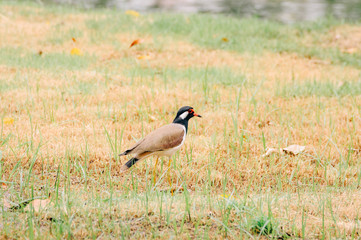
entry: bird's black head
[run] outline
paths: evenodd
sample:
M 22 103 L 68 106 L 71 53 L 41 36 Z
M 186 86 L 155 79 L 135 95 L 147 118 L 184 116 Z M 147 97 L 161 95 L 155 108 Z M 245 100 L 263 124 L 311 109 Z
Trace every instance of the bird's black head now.
M 173 123 L 178 123 L 184 125 L 187 130 L 188 124 L 188 120 L 195 116 L 200 117 L 202 116 L 200 115 L 199 115 L 194 112 L 193 107 L 187 106 L 185 106 L 179 109 L 175 118 L 173 121 Z

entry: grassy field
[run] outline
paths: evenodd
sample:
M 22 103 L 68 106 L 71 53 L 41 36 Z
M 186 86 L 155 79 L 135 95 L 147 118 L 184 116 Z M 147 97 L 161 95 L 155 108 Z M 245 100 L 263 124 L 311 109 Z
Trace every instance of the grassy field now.
M 289 26 L 255 18 L 239 19 L 226 16 L 162 14 L 129 14 L 113 10 L 89 10 L 2 1 L 0 5 L 0 144 L 1 208 L 0 239 L 87 238 L 101 239 L 114 238 L 146 238 L 255 239 L 278 238 L 333 239 L 338 238 L 357 239 L 361 237 L 360 217 L 361 213 L 361 96 L 361 23 L 347 23 L 332 19 Z M 190 105 L 204 118 L 191 120 L 186 142 L 168 169 L 166 159 L 154 169 L 155 158 L 150 158 L 136 165 L 123 175 L 118 170 L 128 159 L 117 155 L 156 127 L 172 122 L 178 107 Z M 295 156 L 277 154 L 262 158 L 268 147 L 282 148 L 292 144 L 305 145 L 307 151 Z M 26 205 L 31 199 L 50 199 L 50 203 L 40 210 L 33 204 Z M 129 48 L 134 39 L 142 39 L 141 43 Z M 166 181 L 169 173 L 172 183 Z M 170 189 L 179 189 L 172 194 Z

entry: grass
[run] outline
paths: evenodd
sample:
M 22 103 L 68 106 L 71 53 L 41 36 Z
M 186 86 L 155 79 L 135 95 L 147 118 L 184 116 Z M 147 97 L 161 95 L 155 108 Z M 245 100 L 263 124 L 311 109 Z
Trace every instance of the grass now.
M 360 165 L 360 72 L 360 23 L 326 19 L 311 23 L 288 25 L 253 18 L 239 19 L 227 16 L 162 14 L 142 14 L 137 18 L 118 11 L 105 9 L 89 10 L 24 2 L 0 2 L 0 9 L 0 127 L 0 173 L 2 208 L 0 224 L 1 238 L 185 238 L 273 239 L 277 238 L 332 239 L 337 238 L 358 239 L 361 233 L 359 218 L 361 212 L 359 199 L 361 178 Z M 128 160 L 118 154 L 155 128 L 171 122 L 178 108 L 189 104 L 204 118 L 191 120 L 186 143 L 174 157 L 171 166 L 163 159 L 155 168 L 156 179 L 153 184 L 154 157 L 139 163 L 123 175 L 118 170 Z M 274 155 L 266 158 L 262 157 L 267 147 L 285 147 L 292 144 L 306 145 L 307 151 L 299 155 Z M 40 198 L 50 198 L 52 203 L 40 212 L 27 202 Z M 142 43 L 129 49 L 129 44 L 136 39 L 143 39 Z M 71 55 L 72 48 L 79 48 L 84 55 Z M 13 209 L 7 209 L 4 200 L 11 202 Z
M 276 94 L 281 96 L 285 98 L 289 97 L 291 98 L 296 97 L 315 96 L 334 97 L 357 96 L 361 95 L 361 81 L 349 82 L 341 82 L 341 81 L 337 83 L 327 82 L 309 81 L 305 80 L 304 82 L 290 84 L 290 86 L 282 86 L 281 89 L 277 89 Z
M 62 53 L 48 53 L 43 55 L 39 53 L 31 53 L 21 50 L 23 49 L 8 48 L 0 49 L 0 57 L 1 55 L 0 63 L 8 66 L 17 67 L 27 68 L 44 69 L 50 69 L 54 71 L 75 70 L 85 68 L 90 64 L 88 63 L 94 62 L 94 58 L 90 56 L 83 57 L 73 56 L 68 54 Z

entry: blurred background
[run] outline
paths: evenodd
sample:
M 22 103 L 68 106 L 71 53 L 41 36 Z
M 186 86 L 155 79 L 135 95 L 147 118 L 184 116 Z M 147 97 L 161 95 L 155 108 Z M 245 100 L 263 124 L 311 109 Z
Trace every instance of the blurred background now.
M 294 23 L 300 21 L 310 21 L 329 16 L 337 18 L 352 20 L 361 20 L 361 0 L 296 0 L 292 1 L 278 0 L 47 0 L 44 2 L 50 2 L 64 4 L 74 4 L 86 8 L 97 8 L 101 7 L 116 8 L 124 10 L 133 9 L 141 12 L 160 11 L 169 11 L 185 13 L 196 13 L 200 12 L 217 13 L 222 13 L 236 15 L 241 17 L 252 16 L 279 21 L 285 23 Z

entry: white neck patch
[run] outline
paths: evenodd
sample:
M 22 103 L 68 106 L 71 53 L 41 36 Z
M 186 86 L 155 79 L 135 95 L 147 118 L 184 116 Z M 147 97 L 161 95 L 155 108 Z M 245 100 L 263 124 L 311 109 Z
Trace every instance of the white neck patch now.
M 188 111 L 187 111 L 183 113 L 179 116 L 181 119 L 185 119 L 188 115 Z

